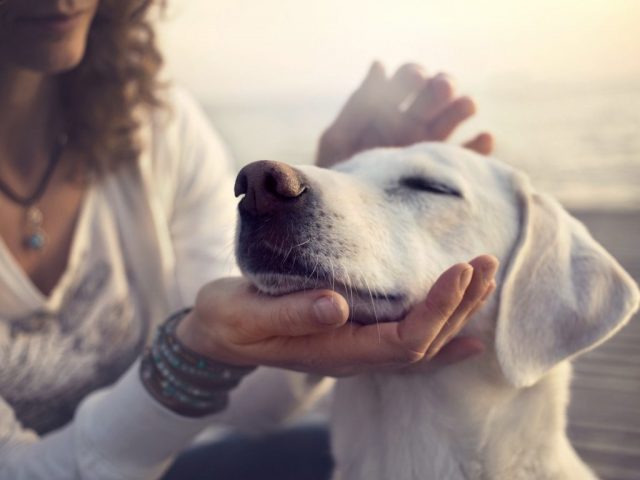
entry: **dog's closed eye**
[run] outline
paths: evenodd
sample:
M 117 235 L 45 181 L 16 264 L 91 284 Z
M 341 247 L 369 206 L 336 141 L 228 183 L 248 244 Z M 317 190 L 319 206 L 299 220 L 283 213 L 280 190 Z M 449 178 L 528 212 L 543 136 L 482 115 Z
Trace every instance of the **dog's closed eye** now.
M 418 176 L 413 176 L 411 177 L 405 177 L 400 180 L 400 186 L 412 190 L 413 190 L 442 195 L 447 195 L 459 197 L 462 197 L 461 192 L 455 188 L 442 182 L 424 177 Z

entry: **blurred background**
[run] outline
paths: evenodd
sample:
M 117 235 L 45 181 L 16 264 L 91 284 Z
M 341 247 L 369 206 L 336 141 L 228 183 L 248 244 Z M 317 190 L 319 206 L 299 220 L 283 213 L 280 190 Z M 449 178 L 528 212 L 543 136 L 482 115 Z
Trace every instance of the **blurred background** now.
M 195 94 L 231 148 L 239 166 L 257 159 L 274 159 L 294 163 L 312 163 L 319 133 L 326 127 L 375 59 L 382 61 L 390 73 L 407 60 L 422 64 L 431 72 L 446 71 L 455 76 L 460 91 L 476 98 L 480 113 L 454 137 L 459 141 L 482 129 L 493 132 L 497 140 L 496 156 L 530 173 L 536 185 L 558 196 L 638 281 L 640 277 L 640 41 L 640 0 L 539 0 L 532 2 L 505 0 L 375 0 L 259 0 L 173 0 L 160 30 L 168 64 L 167 76 L 187 87 Z M 602 478 L 610 480 L 638 480 L 640 469 L 640 324 L 637 317 L 618 336 L 575 362 L 569 430 L 574 445 Z
M 455 136 L 460 139 L 481 128 L 494 132 L 497 139 L 497 156 L 530 172 L 536 184 L 558 196 L 568 206 L 592 209 L 633 208 L 640 206 L 640 4 L 637 0 L 538 0 L 534 2 L 503 0 L 377 0 L 327 0 L 319 1 L 281 0 L 192 0 L 169 2 L 168 13 L 161 30 L 170 76 L 194 92 L 233 150 L 239 165 L 258 159 L 275 159 L 295 163 L 311 163 L 318 136 L 363 77 L 374 58 L 383 62 L 389 73 L 407 60 L 422 64 L 431 72 L 446 71 L 456 77 L 460 92 L 471 94 L 479 103 L 479 115 Z

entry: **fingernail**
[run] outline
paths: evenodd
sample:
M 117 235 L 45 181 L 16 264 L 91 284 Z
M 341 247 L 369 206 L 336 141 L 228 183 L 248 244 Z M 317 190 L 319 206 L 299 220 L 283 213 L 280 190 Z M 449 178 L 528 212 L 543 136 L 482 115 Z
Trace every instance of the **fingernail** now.
M 460 289 L 464 291 L 469 285 L 471 281 L 473 273 L 473 267 L 469 266 L 462 271 L 462 272 L 459 279 L 459 285 Z
M 444 83 L 448 83 L 448 80 L 446 75 L 442 73 L 439 73 L 433 77 L 432 80 L 435 83 L 439 83 L 437 84 Z
M 368 72 L 367 71 L 366 79 L 371 79 L 376 77 L 380 77 L 381 75 L 384 71 L 384 69 L 382 65 L 379 61 L 374 61 L 371 65 Z
M 450 89 L 453 94 L 455 87 L 454 82 L 452 77 L 451 77 L 445 73 L 438 73 L 433 79 L 435 86 L 442 88 L 443 87 Z
M 495 289 L 496 288 L 496 284 L 495 280 L 491 280 L 491 281 L 485 292 L 482 297 L 481 296 L 480 302 L 484 302 Z
M 482 269 L 482 273 L 481 271 L 483 283 L 487 284 L 494 280 L 493 279 L 498 267 L 498 265 L 493 263 L 488 266 Z
M 339 308 L 332 297 L 325 296 L 317 299 L 313 305 L 313 309 L 315 314 L 316 320 L 320 323 L 330 325 L 339 323 L 342 318 L 341 312 Z

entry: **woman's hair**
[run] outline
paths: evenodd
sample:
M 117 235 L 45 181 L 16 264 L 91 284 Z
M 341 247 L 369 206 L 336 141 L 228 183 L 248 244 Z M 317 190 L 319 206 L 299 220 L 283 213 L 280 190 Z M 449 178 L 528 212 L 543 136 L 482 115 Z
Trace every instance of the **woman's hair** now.
M 162 103 L 158 95 L 158 74 L 162 64 L 162 57 L 157 46 L 156 36 L 151 22 L 148 17 L 151 7 L 157 3 L 161 9 L 165 2 L 161 0 L 101 0 L 90 30 L 85 54 L 80 64 L 62 76 L 62 97 L 70 141 L 83 152 L 91 172 L 101 175 L 122 165 L 136 161 L 142 149 L 138 140 L 139 107 L 159 107 Z

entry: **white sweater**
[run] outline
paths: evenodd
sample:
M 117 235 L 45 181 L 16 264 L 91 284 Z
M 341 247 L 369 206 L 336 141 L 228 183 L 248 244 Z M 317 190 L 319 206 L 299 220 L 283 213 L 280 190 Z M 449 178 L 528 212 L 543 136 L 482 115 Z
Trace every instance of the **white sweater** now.
M 88 189 L 76 229 L 67 269 L 49 297 L 43 296 L 21 269 L 0 238 L 0 480 L 43 479 L 145 479 L 159 477 L 174 455 L 187 446 L 202 429 L 213 423 L 233 425 L 245 429 L 263 429 L 278 422 L 300 405 L 313 386 L 300 375 L 272 369 L 258 369 L 233 392 L 231 406 L 224 413 L 201 419 L 182 418 L 160 405 L 146 392 L 139 379 L 137 358 L 156 327 L 170 312 L 192 303 L 200 286 L 214 278 L 236 272 L 233 253 L 235 213 L 232 168 L 227 153 L 196 105 L 184 92 L 173 90 L 168 95 L 170 110 L 149 115 L 143 133 L 145 148 L 139 166 L 121 170 Z

